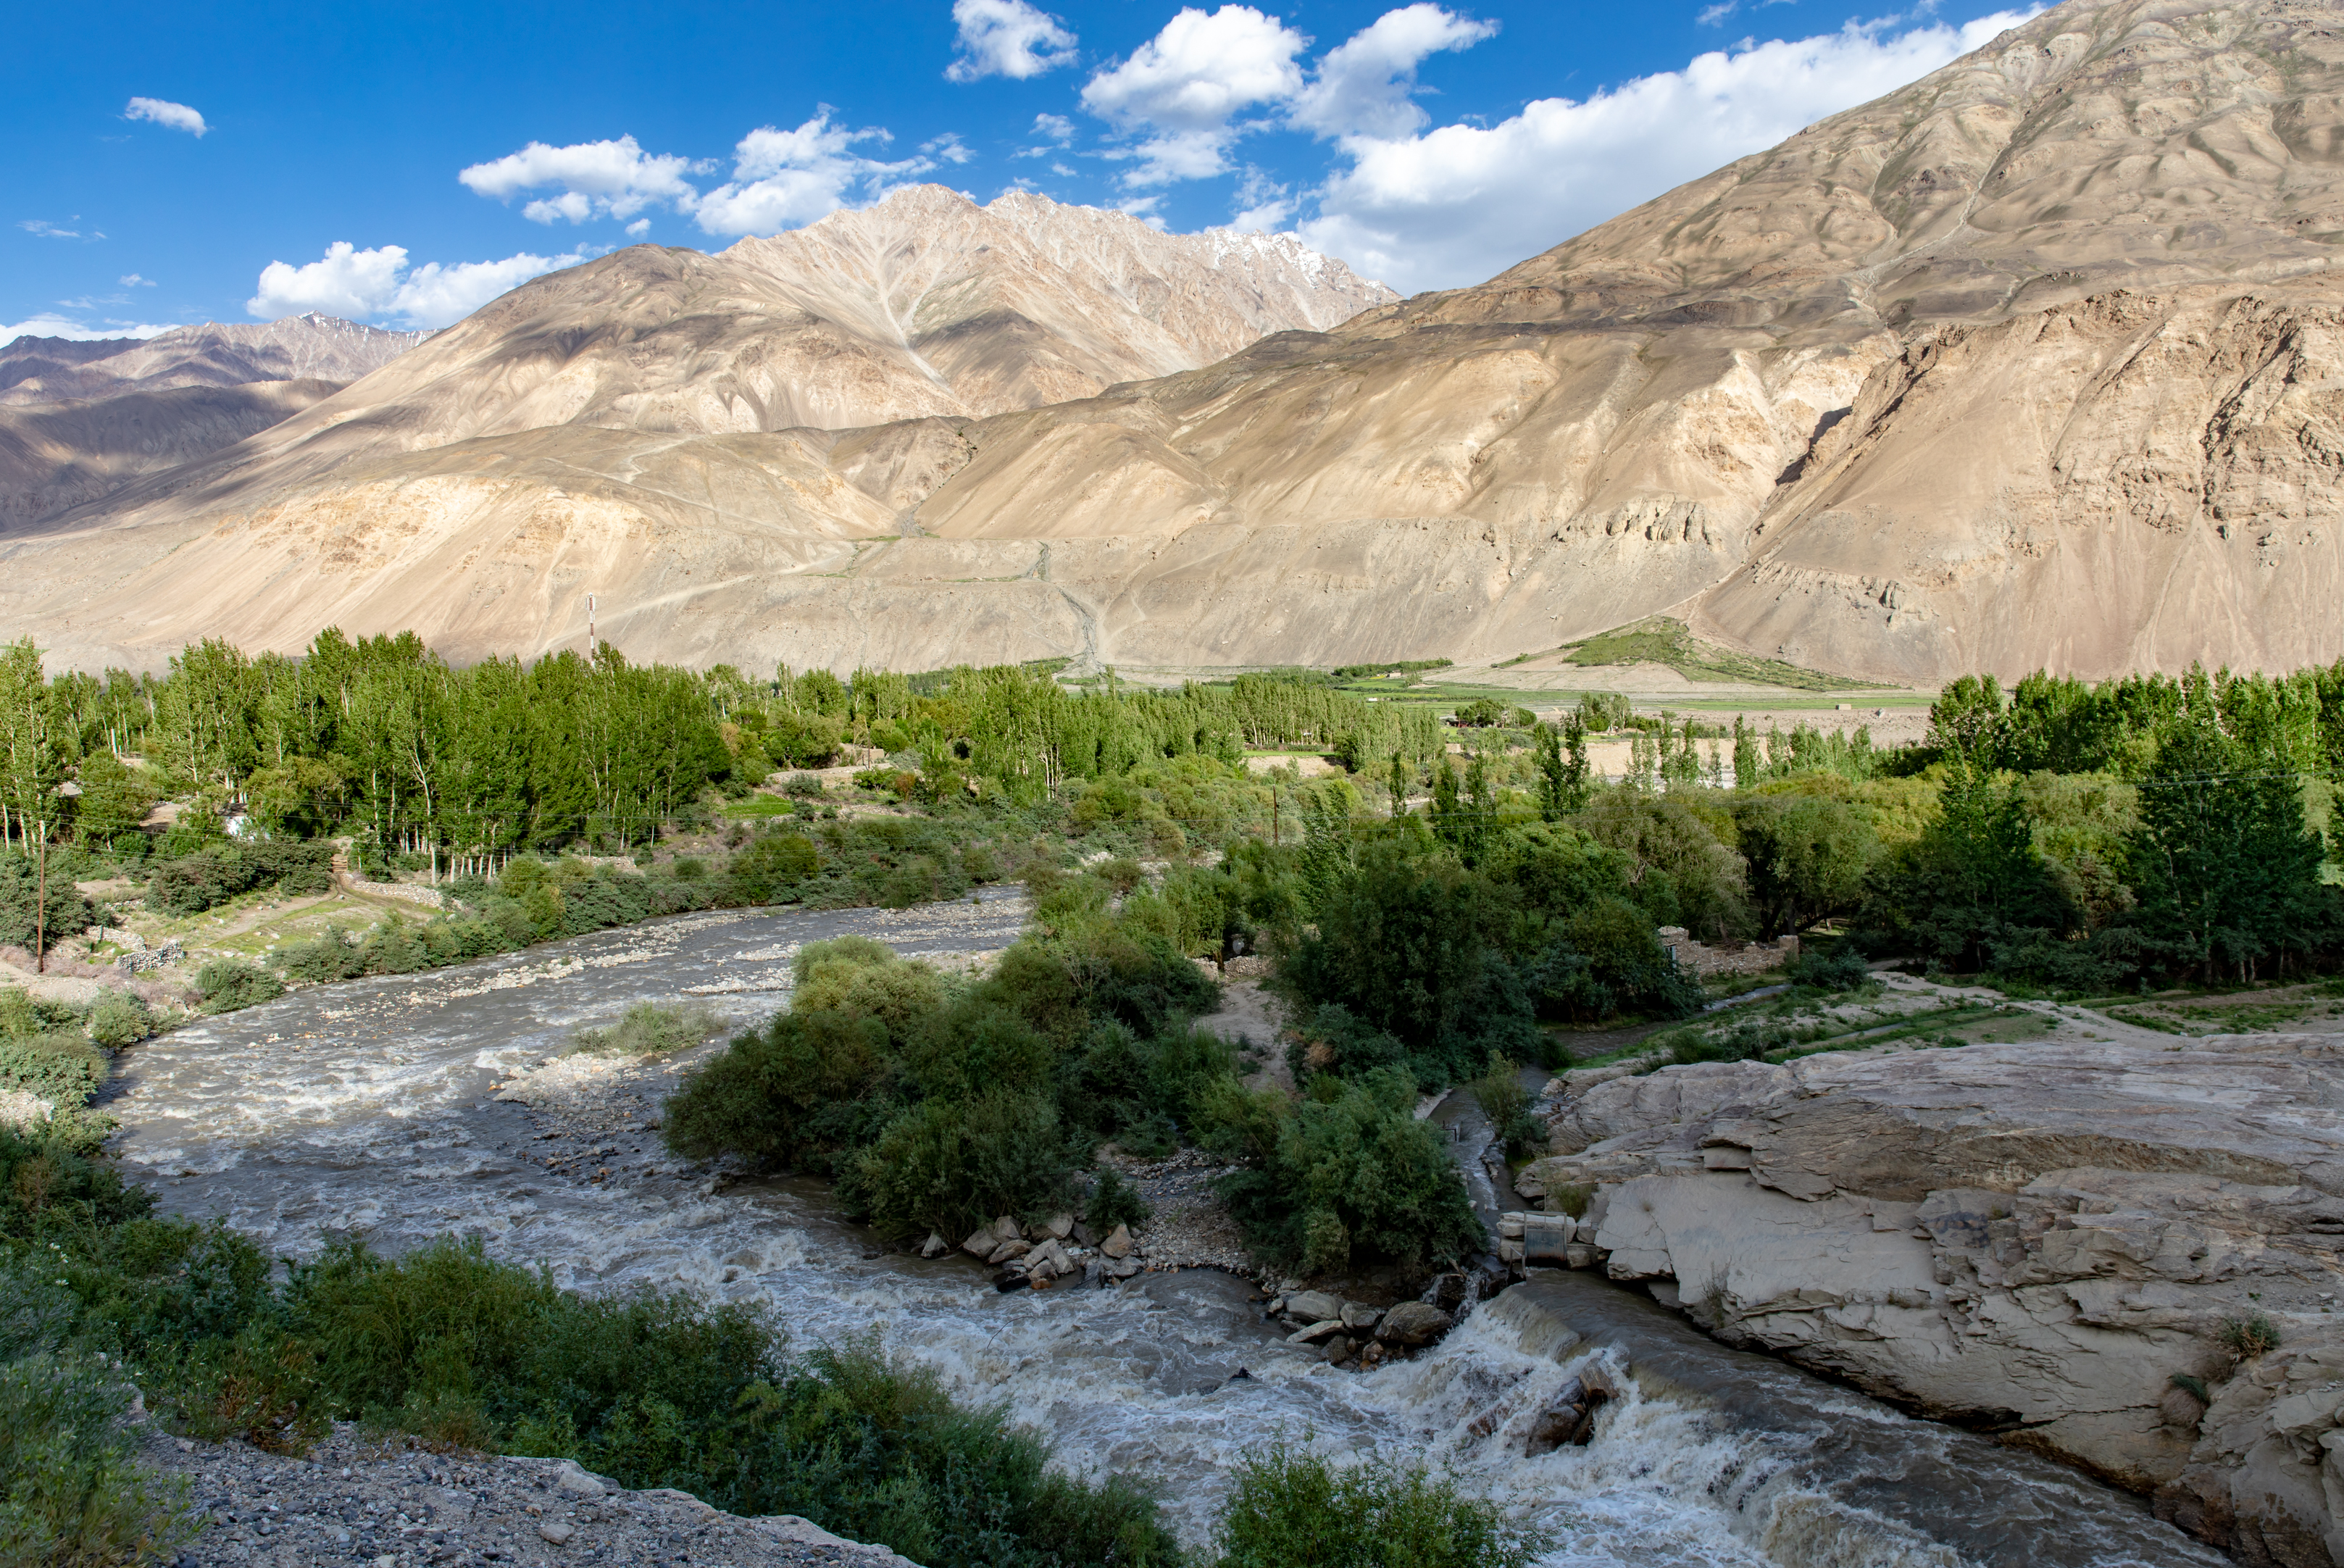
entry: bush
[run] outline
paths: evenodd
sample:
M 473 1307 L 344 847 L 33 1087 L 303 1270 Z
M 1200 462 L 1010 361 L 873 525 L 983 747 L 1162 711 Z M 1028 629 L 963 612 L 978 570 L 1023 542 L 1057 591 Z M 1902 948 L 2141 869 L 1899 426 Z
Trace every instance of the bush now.
M 197 1533 L 184 1505 L 185 1484 L 146 1475 L 133 1462 L 138 1442 L 125 1420 L 133 1391 L 118 1371 L 90 1359 L 68 1354 L 36 1354 L 0 1367 L 0 1562 L 70 1568 L 103 1568 L 171 1560 L 177 1547 Z
M 147 1038 L 155 1032 L 151 1017 L 143 1000 L 126 991 L 106 990 L 93 1002 L 86 1024 L 91 1039 L 103 1047 L 117 1049 Z
M 1274 1256 L 1300 1262 L 1308 1272 L 1330 1272 L 1367 1260 L 1390 1260 L 1411 1266 L 1450 1261 L 1481 1249 L 1485 1239 L 1440 1128 L 1414 1118 L 1415 1084 L 1401 1068 L 1382 1068 L 1349 1082 L 1323 1075 L 1310 1079 L 1302 1103 L 1294 1106 L 1275 1089 L 1251 1094 L 1224 1078 L 1210 1096 L 1210 1146 L 1244 1168 L 1221 1179 L 1221 1190 L 1249 1244 Z
M 929 1098 L 894 1119 L 843 1175 L 838 1197 L 884 1234 L 914 1238 L 930 1230 L 956 1239 L 1001 1214 L 1036 1219 L 1069 1205 L 1071 1154 L 1061 1133 L 1056 1104 L 1043 1095 L 998 1089 L 968 1102 Z
M 784 793 L 791 797 L 821 799 L 824 793 L 823 781 L 813 774 L 796 773 L 790 775 L 784 783 Z
M 1845 944 L 1824 950 L 1803 950 L 1800 957 L 1787 969 L 1788 978 L 1794 985 L 1834 993 L 1852 990 L 1867 983 L 1872 979 L 1870 968 L 1860 948 Z
M 700 1043 L 718 1028 L 718 1021 L 707 1008 L 642 1003 L 629 1007 L 617 1024 L 601 1028 L 581 1028 L 572 1035 L 573 1047 L 584 1053 L 642 1056 L 662 1054 Z
M 1104 1236 L 1120 1225 L 1138 1229 L 1151 1218 L 1152 1211 L 1137 1191 L 1113 1166 L 1102 1166 L 1085 1207 L 1085 1218 L 1092 1229 Z
M 201 999 L 200 1011 L 207 1015 L 220 1014 L 250 1007 L 281 996 L 286 989 L 281 980 L 266 970 L 246 961 L 223 958 L 205 965 L 197 976 L 197 989 Z
M 1515 1063 L 1501 1055 L 1493 1055 L 1486 1073 L 1472 1083 L 1473 1092 L 1493 1131 L 1503 1140 L 1510 1159 L 1519 1161 L 1535 1152 L 1543 1152 L 1549 1138 L 1548 1127 L 1531 1113 L 1532 1096 L 1519 1081 Z
M 177 917 L 200 913 L 257 887 L 272 885 L 286 895 L 301 895 L 330 890 L 332 845 L 325 842 L 266 842 L 242 845 L 216 844 L 157 864 L 146 899 L 148 908 Z
M 940 1568 L 1050 1568 L 1076 1563 L 1174 1568 L 1181 1560 L 1149 1494 L 1117 1478 L 1090 1483 L 1051 1470 L 1046 1443 L 1008 1425 L 1005 1407 L 974 1410 L 955 1403 L 933 1374 L 890 1361 L 873 1340 L 853 1340 L 797 1357 L 761 1310 L 665 1294 L 591 1299 L 555 1290 L 543 1276 L 490 1260 L 476 1244 L 441 1241 L 395 1262 L 347 1248 L 295 1272 L 286 1292 L 288 1320 L 318 1354 L 318 1378 L 342 1409 L 442 1441 L 577 1461 L 631 1487 L 673 1486 L 744 1516 L 794 1512 L 848 1537 L 881 1543 Z
M 1494 1503 L 1462 1496 L 1451 1481 L 1433 1476 L 1424 1466 L 1370 1463 L 1340 1467 L 1280 1442 L 1246 1454 L 1217 1522 L 1217 1568 L 1526 1568 L 1550 1544 L 1539 1533 L 1508 1522 Z

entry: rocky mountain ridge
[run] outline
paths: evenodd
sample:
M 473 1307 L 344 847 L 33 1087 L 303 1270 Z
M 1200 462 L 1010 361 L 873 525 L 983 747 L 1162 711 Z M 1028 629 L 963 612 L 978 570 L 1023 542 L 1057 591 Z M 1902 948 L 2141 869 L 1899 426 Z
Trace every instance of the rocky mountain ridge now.
M 1116 382 L 1177 323 L 1329 304 L 1295 281 L 1151 301 L 1143 238 L 1057 211 L 1056 238 L 1117 313 L 1084 333 L 1031 298 L 1026 268 L 936 264 L 932 252 L 1038 246 L 1017 205 L 908 192 L 901 217 L 876 209 L 711 258 L 639 248 L 520 289 L 359 387 L 248 441 L 10 542 L 0 609 L 73 659 L 143 658 L 201 633 L 292 648 L 331 620 L 355 632 L 413 625 L 454 656 L 555 646 L 579 635 L 590 591 L 611 635 L 641 657 L 905 666 L 1050 655 L 1183 666 L 1531 654 L 1663 611 L 1746 652 L 1897 683 L 2048 665 L 2089 676 L 2192 660 L 2280 668 L 2344 653 L 2335 602 L 2344 587 L 2344 428 L 2329 256 L 2344 238 L 2344 33 L 2314 0 L 2068 0 L 1952 66 L 1638 208 L 1478 287 L 1370 307 L 1344 324 L 1274 333 L 1199 368 Z M 898 230 L 966 237 L 905 254 Z
M 313 312 L 260 324 L 207 323 L 172 329 L 151 338 L 76 342 L 57 339 L 19 338 L 0 347 L 0 406 L 92 400 L 127 392 L 196 386 L 227 387 L 270 381 L 315 380 L 349 383 L 382 367 L 424 340 L 429 333 L 383 329 Z

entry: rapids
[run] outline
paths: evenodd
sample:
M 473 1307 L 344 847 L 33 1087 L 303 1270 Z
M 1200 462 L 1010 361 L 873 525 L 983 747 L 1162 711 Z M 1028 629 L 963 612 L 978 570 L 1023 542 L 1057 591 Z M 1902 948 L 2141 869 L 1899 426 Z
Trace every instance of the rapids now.
M 666 1154 L 646 1113 L 604 1134 L 574 1174 L 546 1164 L 539 1112 L 496 1098 L 499 1086 L 565 1049 L 570 1034 L 642 1001 L 699 1001 L 732 1024 L 761 1018 L 786 999 L 790 958 L 802 943 L 852 932 L 881 938 L 910 956 L 989 952 L 1015 939 L 1027 906 L 1009 899 L 893 912 L 738 912 L 675 917 L 441 971 L 321 986 L 174 1031 L 124 1054 L 104 1108 L 122 1121 L 115 1146 L 167 1213 L 223 1217 L 278 1256 L 305 1257 L 346 1236 L 393 1253 L 452 1232 L 590 1292 L 652 1285 L 766 1302 L 802 1340 L 879 1329 L 894 1352 L 933 1365 L 965 1397 L 1008 1401 L 1018 1419 L 1049 1432 L 1069 1466 L 1130 1471 L 1157 1482 L 1184 1537 L 1201 1543 L 1239 1452 L 1278 1434 L 1330 1448 L 1430 1458 L 1555 1534 L 1546 1564 L 1820 1568 L 1876 1564 L 2182 1565 L 2224 1561 L 2150 1518 L 2142 1503 L 2031 1455 L 1899 1413 L 1776 1361 L 1721 1348 L 1642 1297 L 1585 1276 L 1545 1275 L 1482 1306 L 1431 1353 L 1364 1375 L 1329 1369 L 1262 1321 L 1247 1282 L 1203 1270 L 1145 1275 L 1118 1290 L 996 1293 L 965 1257 L 931 1261 L 881 1249 L 835 1214 L 819 1183 L 784 1179 L 723 1182 Z M 1525 1459 L 1521 1436 L 1543 1400 L 1591 1355 L 1631 1373 L 1589 1447 Z M 631 1075 L 653 1101 L 679 1069 L 672 1063 Z M 1482 1203 L 1492 1199 L 1473 1148 L 1460 1148 Z M 1475 1121 L 1442 1117 L 1470 1144 Z

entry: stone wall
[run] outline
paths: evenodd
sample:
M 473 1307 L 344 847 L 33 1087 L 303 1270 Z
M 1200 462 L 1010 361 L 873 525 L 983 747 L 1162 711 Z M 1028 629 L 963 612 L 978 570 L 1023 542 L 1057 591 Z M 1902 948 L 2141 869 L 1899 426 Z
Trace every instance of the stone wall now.
M 1796 961 L 1800 951 L 1800 939 L 1795 936 L 1784 936 L 1771 943 L 1748 943 L 1711 946 L 1692 940 L 1685 927 L 1667 926 L 1656 930 L 1660 944 L 1683 969 L 1699 976 L 1759 972 Z

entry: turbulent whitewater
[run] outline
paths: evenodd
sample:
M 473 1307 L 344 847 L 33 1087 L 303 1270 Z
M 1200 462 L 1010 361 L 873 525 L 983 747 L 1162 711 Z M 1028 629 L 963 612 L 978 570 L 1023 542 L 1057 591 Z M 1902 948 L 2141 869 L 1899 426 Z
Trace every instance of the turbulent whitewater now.
M 2125 1498 L 2040 1460 L 1897 1413 L 1771 1361 L 1716 1347 L 1644 1299 L 1582 1276 L 1552 1277 L 1487 1302 L 1432 1353 L 1368 1374 L 1344 1373 L 1285 1343 L 1239 1280 L 1205 1270 L 1144 1276 L 1119 1290 L 995 1293 L 974 1264 L 884 1251 L 835 1215 L 818 1183 L 793 1180 L 720 1181 L 664 1154 L 651 1124 L 675 1067 L 555 1066 L 572 1032 L 643 1000 L 699 1003 L 734 1023 L 763 1017 L 783 1000 L 799 945 L 850 932 L 878 936 L 910 956 L 965 956 L 1003 947 L 1024 925 L 1022 900 L 886 913 L 732 913 L 679 917 L 431 974 L 318 987 L 177 1031 L 127 1052 L 106 1109 L 124 1123 L 116 1147 L 170 1213 L 224 1216 L 274 1254 L 305 1257 L 346 1236 L 396 1252 L 443 1233 L 480 1237 L 498 1257 L 551 1266 L 561 1283 L 593 1292 L 655 1285 L 769 1304 L 796 1336 L 820 1340 L 878 1327 L 894 1350 L 935 1366 L 964 1395 L 1009 1401 L 1019 1419 L 1048 1431 L 1068 1464 L 1131 1471 L 1158 1481 L 1183 1534 L 1201 1540 L 1239 1451 L 1283 1431 L 1340 1449 L 1436 1455 L 1477 1488 L 1551 1526 L 1561 1544 L 1546 1563 L 1699 1568 L 1879 1564 L 2210 1565 L 2218 1562 Z M 1631 1374 L 1589 1448 L 1522 1458 L 1521 1431 L 1546 1398 L 1591 1354 Z M 568 1084 L 584 1115 L 564 1120 L 514 1099 L 561 1100 Z

